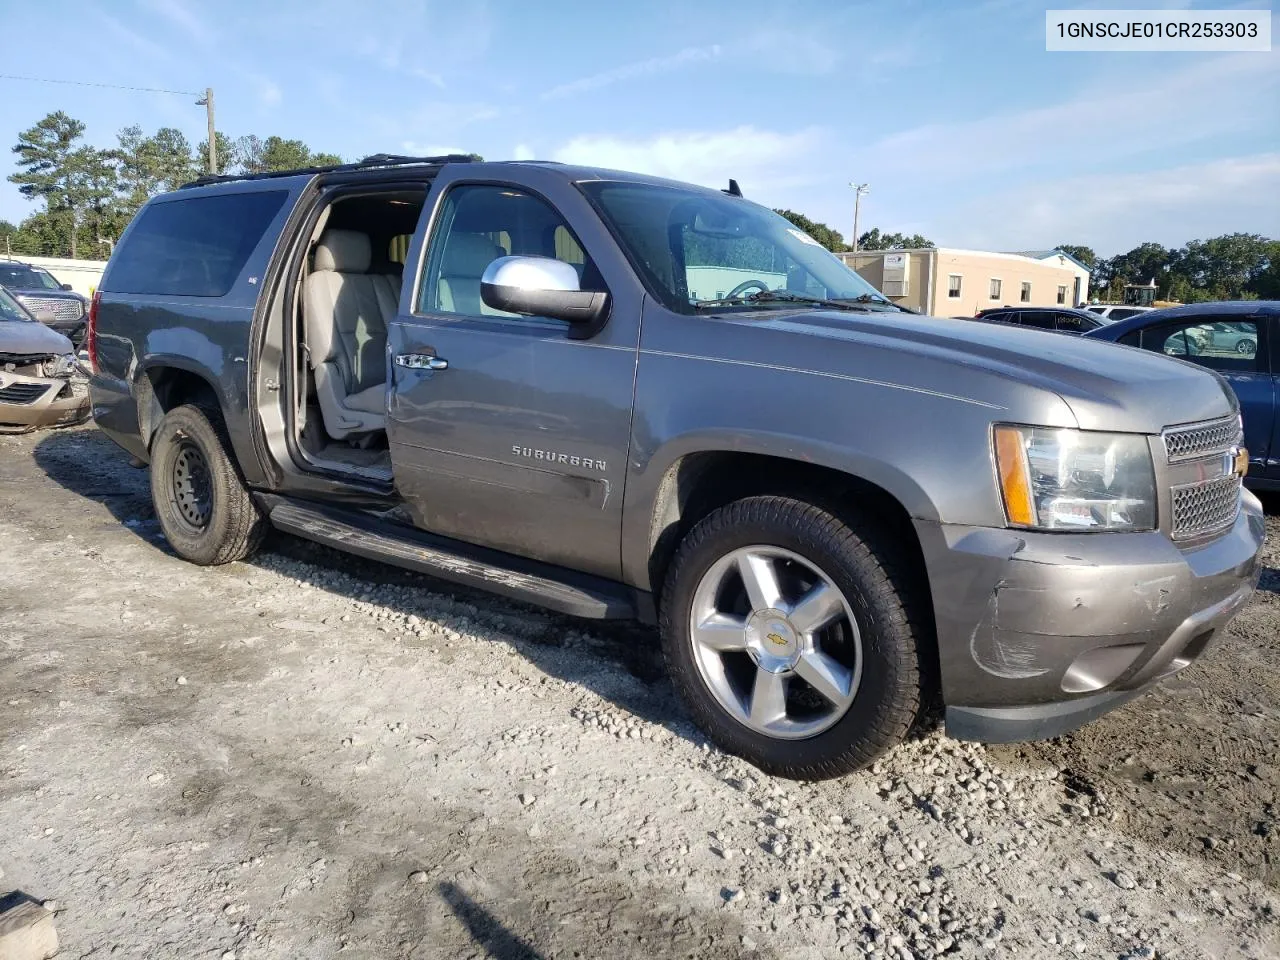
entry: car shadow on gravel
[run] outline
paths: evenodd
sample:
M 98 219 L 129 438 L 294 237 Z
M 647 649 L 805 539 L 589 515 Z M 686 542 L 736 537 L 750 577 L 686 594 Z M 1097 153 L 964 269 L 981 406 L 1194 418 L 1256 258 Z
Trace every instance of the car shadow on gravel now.
M 168 553 L 172 552 L 160 534 L 151 499 L 149 478 L 146 470 L 130 467 L 130 456 L 91 424 L 87 427 L 47 433 L 37 441 L 32 453 L 36 465 L 52 480 L 77 495 L 102 504 L 125 528 Z
M 428 594 L 456 604 L 474 606 L 494 621 L 492 629 L 543 673 L 586 688 L 638 718 L 664 727 L 672 733 L 699 745 L 704 739 L 685 717 L 666 678 L 656 630 L 633 622 L 585 620 L 573 618 L 353 555 L 272 530 L 259 553 L 246 563 L 278 572 L 283 562 L 288 565 L 288 575 L 329 593 L 355 601 L 375 602 L 402 616 L 424 615 L 421 595 Z M 408 602 L 393 594 L 379 596 L 380 588 L 410 588 L 412 600 Z

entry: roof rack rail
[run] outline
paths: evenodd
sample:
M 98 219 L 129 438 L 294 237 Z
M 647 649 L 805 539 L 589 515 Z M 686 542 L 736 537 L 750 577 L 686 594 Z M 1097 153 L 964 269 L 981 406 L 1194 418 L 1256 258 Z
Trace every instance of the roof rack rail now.
M 424 157 L 380 153 L 368 156 L 356 162 L 274 171 L 252 174 L 207 174 L 183 185 L 180 189 L 228 182 L 260 180 L 302 175 L 351 171 L 366 169 L 415 165 L 442 165 L 448 163 L 463 163 L 478 162 L 481 158 L 476 154 L 458 154 Z

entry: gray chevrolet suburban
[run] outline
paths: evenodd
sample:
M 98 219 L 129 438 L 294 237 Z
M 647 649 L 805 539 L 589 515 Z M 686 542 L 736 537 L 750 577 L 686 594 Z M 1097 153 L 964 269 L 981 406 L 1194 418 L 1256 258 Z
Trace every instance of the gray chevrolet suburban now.
M 716 743 L 771 773 L 798 778 L 834 777 L 865 765 L 904 736 L 925 707 L 940 698 L 951 736 L 996 741 L 1050 737 L 1072 729 L 1193 663 L 1253 592 L 1265 527 L 1259 503 L 1240 483 L 1247 465 L 1235 398 L 1217 375 L 1150 352 L 1031 330 L 920 317 L 896 307 L 794 225 L 740 195 L 637 175 L 546 163 L 376 156 L 359 163 L 243 178 L 207 178 L 148 202 L 121 238 L 90 310 L 91 400 L 99 428 L 149 466 L 155 511 L 173 551 L 196 564 L 224 564 L 250 554 L 267 525 L 338 548 L 583 618 L 635 618 L 658 625 L 670 677 L 696 720 Z

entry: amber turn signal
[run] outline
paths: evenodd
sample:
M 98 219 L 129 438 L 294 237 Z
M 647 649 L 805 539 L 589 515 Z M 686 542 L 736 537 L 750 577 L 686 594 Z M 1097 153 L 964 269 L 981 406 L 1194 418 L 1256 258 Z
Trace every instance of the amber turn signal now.
M 1029 479 L 1029 469 L 1022 431 L 1015 428 L 1000 426 L 994 429 L 995 451 L 1002 495 L 1007 519 L 1012 525 L 1031 526 L 1035 523 L 1034 503 Z

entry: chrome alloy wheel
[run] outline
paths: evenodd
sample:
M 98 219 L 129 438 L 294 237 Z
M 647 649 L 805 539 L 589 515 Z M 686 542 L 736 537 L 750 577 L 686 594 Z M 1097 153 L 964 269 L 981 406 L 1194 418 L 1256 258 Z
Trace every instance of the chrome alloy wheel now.
M 819 734 L 841 719 L 855 698 L 862 670 L 861 634 L 847 601 L 828 575 L 813 563 L 781 547 L 747 546 L 726 554 L 708 569 L 695 589 L 690 616 L 690 635 L 698 671 L 720 706 L 738 721 L 753 730 L 779 739 L 801 739 Z

